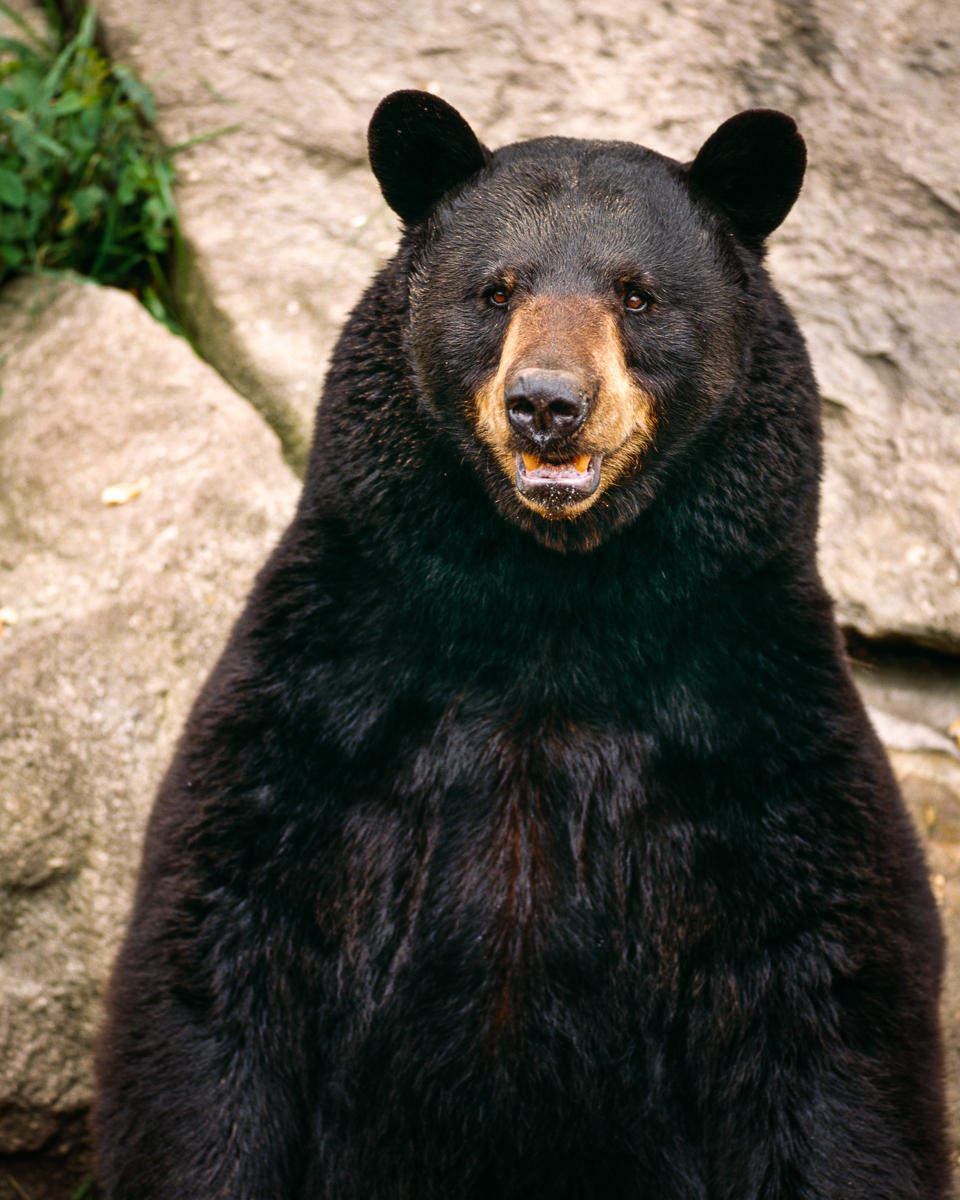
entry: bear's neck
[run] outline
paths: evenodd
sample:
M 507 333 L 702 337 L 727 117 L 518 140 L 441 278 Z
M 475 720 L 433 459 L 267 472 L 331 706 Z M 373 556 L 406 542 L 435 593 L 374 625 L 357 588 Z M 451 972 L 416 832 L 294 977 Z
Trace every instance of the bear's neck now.
M 717 546 L 725 537 L 691 512 L 688 528 L 678 527 L 680 506 L 671 503 L 669 526 L 658 520 L 657 507 L 589 553 L 562 554 L 542 547 L 532 535 L 507 524 L 481 490 L 437 488 L 430 500 L 406 511 L 399 495 L 389 520 L 353 521 L 349 504 L 312 512 L 301 523 L 299 537 L 307 540 L 300 561 L 319 561 L 316 586 L 330 592 L 325 611 L 364 613 L 362 624 L 336 629 L 337 654 L 345 659 L 389 662 L 393 679 L 379 685 L 406 699 L 444 709 L 467 690 L 474 705 L 523 715 L 523 719 L 618 720 L 644 727 L 682 719 L 689 727 L 675 730 L 677 740 L 706 737 L 710 724 L 740 709 L 745 719 L 764 704 L 763 689 L 788 662 L 835 675 L 837 646 L 830 610 L 806 546 L 732 548 L 724 558 Z M 683 690 L 696 701 L 677 703 L 680 680 Z M 444 473 L 426 473 L 425 490 Z M 314 538 L 322 544 L 318 559 L 309 550 Z

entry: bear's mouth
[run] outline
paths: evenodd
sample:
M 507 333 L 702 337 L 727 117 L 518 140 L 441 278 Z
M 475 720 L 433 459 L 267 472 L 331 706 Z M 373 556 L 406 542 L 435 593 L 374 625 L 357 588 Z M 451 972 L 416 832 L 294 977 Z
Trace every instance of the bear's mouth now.
M 546 461 L 528 453 L 517 453 L 516 457 L 516 485 L 521 494 L 535 498 L 549 488 L 555 498 L 565 492 L 571 493 L 570 500 L 591 495 L 598 487 L 600 480 L 600 470 L 603 456 L 583 454 L 565 462 L 555 463 Z

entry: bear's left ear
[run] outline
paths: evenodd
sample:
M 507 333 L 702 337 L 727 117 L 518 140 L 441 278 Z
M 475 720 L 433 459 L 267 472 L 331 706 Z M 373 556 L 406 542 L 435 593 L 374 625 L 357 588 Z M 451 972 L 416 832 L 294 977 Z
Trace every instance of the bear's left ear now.
M 424 91 L 402 90 L 391 94 L 381 101 L 374 113 L 368 129 L 368 147 L 371 166 L 387 202 L 406 224 L 415 224 L 423 220 L 444 195 L 483 167 L 490 156 L 461 115 L 442 99 Z
M 742 112 L 726 121 L 707 139 L 689 168 L 689 177 L 696 187 L 725 213 L 742 239 L 749 244 L 758 244 L 783 221 L 798 196 L 806 164 L 805 144 L 792 118 L 782 112 L 766 109 L 754 109 Z

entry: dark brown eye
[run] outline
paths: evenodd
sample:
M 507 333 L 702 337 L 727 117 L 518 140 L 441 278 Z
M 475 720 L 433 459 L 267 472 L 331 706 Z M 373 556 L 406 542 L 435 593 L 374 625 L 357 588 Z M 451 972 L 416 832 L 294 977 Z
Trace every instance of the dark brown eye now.
M 628 287 L 625 291 L 623 301 L 623 305 L 629 312 L 639 313 L 648 309 L 651 302 L 648 295 L 636 288 Z
M 510 290 L 506 287 L 501 285 L 489 289 L 486 293 L 487 302 L 492 306 L 497 307 L 502 307 L 506 306 L 510 298 Z

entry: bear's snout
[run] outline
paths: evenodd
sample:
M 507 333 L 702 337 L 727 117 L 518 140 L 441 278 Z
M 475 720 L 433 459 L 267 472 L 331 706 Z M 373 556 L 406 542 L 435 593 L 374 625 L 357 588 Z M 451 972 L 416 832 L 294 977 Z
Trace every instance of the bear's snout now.
M 623 336 L 611 305 L 599 295 L 540 293 L 517 298 L 503 333 L 497 369 L 474 394 L 469 407 L 479 439 L 489 447 L 524 505 L 548 520 L 577 517 L 626 472 L 636 472 L 653 441 L 655 404 L 628 368 Z

